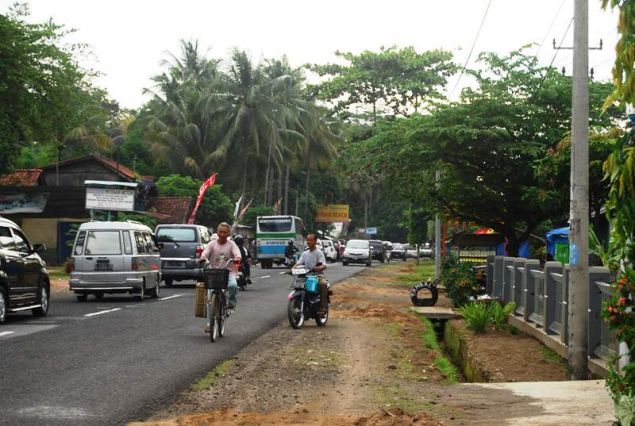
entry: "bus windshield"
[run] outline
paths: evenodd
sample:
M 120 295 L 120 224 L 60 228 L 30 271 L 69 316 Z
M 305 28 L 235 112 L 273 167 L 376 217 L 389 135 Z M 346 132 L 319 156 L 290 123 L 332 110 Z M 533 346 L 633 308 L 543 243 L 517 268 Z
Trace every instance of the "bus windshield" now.
M 261 232 L 287 232 L 291 231 L 292 227 L 292 218 L 288 217 L 280 217 L 276 218 L 260 218 L 258 222 L 259 230 Z

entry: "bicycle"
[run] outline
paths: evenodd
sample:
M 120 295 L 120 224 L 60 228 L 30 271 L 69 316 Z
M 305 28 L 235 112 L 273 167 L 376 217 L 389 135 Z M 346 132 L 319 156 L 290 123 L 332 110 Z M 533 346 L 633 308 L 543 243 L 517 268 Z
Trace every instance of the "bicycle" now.
M 228 287 L 229 275 L 229 271 L 225 268 L 206 268 L 204 271 L 204 281 L 205 287 L 208 291 L 206 295 L 206 301 L 207 309 L 211 312 L 209 325 L 210 341 L 214 342 L 225 334 L 226 321 L 229 315 L 227 304 L 227 296 L 226 292 Z M 225 267 L 228 265 L 231 260 L 226 262 Z

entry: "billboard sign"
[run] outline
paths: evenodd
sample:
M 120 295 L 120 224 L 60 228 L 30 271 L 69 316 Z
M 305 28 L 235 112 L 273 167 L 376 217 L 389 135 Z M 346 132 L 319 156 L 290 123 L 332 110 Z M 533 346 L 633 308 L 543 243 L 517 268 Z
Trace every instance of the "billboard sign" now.
M 317 208 L 315 222 L 322 223 L 345 222 L 350 222 L 349 213 L 349 205 L 331 204 L 329 205 L 318 205 Z
M 134 198 L 135 190 L 106 188 L 94 188 L 88 187 L 86 190 L 86 209 L 121 211 L 134 211 Z
M 366 234 L 369 235 L 376 235 L 377 233 L 377 228 L 375 227 L 368 227 L 370 228 L 366 228 Z

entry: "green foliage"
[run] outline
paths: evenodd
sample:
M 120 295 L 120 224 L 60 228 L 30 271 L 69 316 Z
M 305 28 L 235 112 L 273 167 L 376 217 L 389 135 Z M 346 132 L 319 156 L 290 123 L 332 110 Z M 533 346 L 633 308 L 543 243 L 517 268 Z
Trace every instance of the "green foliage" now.
M 133 221 L 138 222 L 149 227 L 150 229 L 154 230 L 157 224 L 157 220 L 151 216 L 147 215 L 135 214 L 131 214 L 120 212 L 118 214 L 118 221 Z
M 209 227 L 215 226 L 222 221 L 232 222 L 233 205 L 229 197 L 222 192 L 221 185 L 217 184 L 207 189 L 197 213 L 196 222 Z M 160 195 L 165 196 L 188 196 L 192 198 L 192 204 L 196 201 L 199 189 L 203 182 L 194 179 L 188 176 L 172 175 L 168 175 L 160 178 L 157 182 L 157 187 Z
M 91 149 L 95 146 L 90 143 L 97 140 L 94 136 L 104 131 L 112 112 L 103 106 L 108 103 L 104 92 L 94 88 L 88 82 L 89 74 L 78 67 L 74 53 L 82 50 L 83 46 L 65 46 L 63 39 L 70 32 L 50 21 L 40 24 L 27 23 L 29 15 L 28 5 L 16 4 L 8 13 L 0 16 L 0 152 L 0 170 L 11 170 L 14 166 L 22 150 L 33 146 L 31 142 L 36 141 L 40 144 L 51 144 L 64 150 L 72 150 L 79 143 Z
M 211 388 L 214 384 L 217 378 L 222 377 L 233 365 L 235 361 L 231 360 L 226 360 L 221 363 L 205 376 L 192 386 L 193 391 L 200 391 L 205 390 Z
M 471 302 L 463 305 L 459 310 L 463 317 L 468 327 L 476 333 L 485 333 L 487 327 L 491 321 L 491 314 L 490 305 L 482 302 Z
M 494 302 L 489 305 L 491 321 L 497 330 L 502 330 L 506 328 L 508 321 L 508 317 L 515 311 L 516 305 L 513 301 L 504 306 L 498 302 Z
M 453 301 L 455 306 L 460 307 L 467 303 L 474 292 L 474 288 L 478 287 L 474 271 L 469 263 L 460 263 L 457 258 L 453 256 L 448 256 L 442 265 L 441 276 L 441 284 L 445 287 L 447 296 Z
M 433 364 L 442 375 L 444 375 L 446 384 L 454 384 L 458 382 L 458 374 L 456 368 L 448 359 L 441 355 L 438 355 L 434 360 Z
M 381 48 L 379 52 L 365 51 L 357 55 L 349 52 L 336 52 L 337 56 L 347 62 L 345 65 L 333 64 L 311 66 L 312 70 L 321 76 L 331 78 L 313 88 L 320 99 L 335 103 L 334 112 L 346 117 L 356 113 L 352 112 L 366 107 L 371 109 L 370 114 L 373 121 L 382 115 L 408 115 L 412 110 L 416 111 L 428 109 L 434 101 L 442 98 L 441 92 L 447 83 L 447 79 L 456 71 L 456 66 L 452 61 L 452 53 L 441 50 L 436 50 L 417 53 L 413 47 L 398 48 L 394 46 L 387 48 Z
M 257 205 L 250 208 L 245 214 L 241 222 L 242 226 L 243 225 L 249 226 L 253 228 L 255 233 L 256 225 L 256 220 L 258 216 L 262 216 L 275 215 L 275 209 L 272 207 L 261 205 Z
M 420 282 L 426 280 L 433 280 L 435 275 L 435 265 L 433 260 L 423 260 L 417 265 L 410 263 L 404 264 L 409 266 L 407 267 L 412 269 L 412 271 L 407 273 L 400 273 L 398 276 L 398 281 L 411 283 Z
M 507 326 L 508 316 L 514 312 L 516 304 L 512 302 L 504 306 L 497 302 L 488 303 L 484 301 L 474 301 L 461 306 L 460 311 L 469 328 L 476 333 L 486 333 L 488 325 L 493 325 L 496 330 L 504 330 Z

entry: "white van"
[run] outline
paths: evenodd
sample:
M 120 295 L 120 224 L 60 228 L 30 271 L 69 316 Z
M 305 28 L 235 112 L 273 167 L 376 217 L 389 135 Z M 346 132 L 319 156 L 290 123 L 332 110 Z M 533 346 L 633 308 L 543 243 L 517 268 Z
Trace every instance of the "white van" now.
M 336 262 L 337 260 L 337 252 L 334 245 L 332 241 L 330 240 L 324 239 L 326 240 L 321 240 L 322 247 L 325 255 L 326 260 L 329 261 Z
M 160 268 L 160 258 L 159 249 L 150 228 L 137 222 L 102 222 L 96 221 L 84 223 L 78 229 L 72 253 L 72 271 L 70 277 L 70 289 L 75 292 L 78 301 L 85 302 L 89 294 L 93 294 L 98 299 L 102 299 L 105 293 L 132 293 L 138 301 L 143 301 L 146 292 L 154 298 L 159 298 Z

